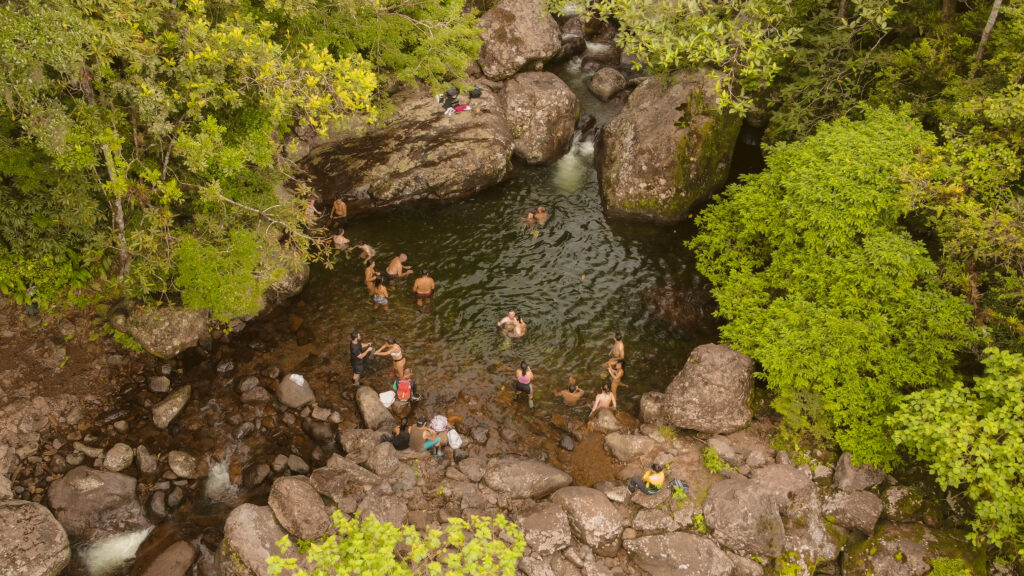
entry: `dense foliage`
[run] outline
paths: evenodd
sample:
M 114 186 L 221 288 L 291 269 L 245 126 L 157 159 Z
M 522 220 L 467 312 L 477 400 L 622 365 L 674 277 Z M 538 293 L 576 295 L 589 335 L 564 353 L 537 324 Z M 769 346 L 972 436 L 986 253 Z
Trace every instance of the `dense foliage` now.
M 494 517 L 474 517 L 468 522 L 459 518 L 450 518 L 443 530 L 430 529 L 422 533 L 410 524 L 400 527 L 380 522 L 372 515 L 362 521 L 357 517 L 347 518 L 338 510 L 331 516 L 337 533 L 316 542 L 299 541 L 300 558 L 275 556 L 268 558 L 269 572 L 274 575 L 299 576 L 324 576 L 338 574 L 385 574 L 393 576 L 438 576 L 442 574 L 453 576 L 515 576 L 517 564 L 525 549 L 525 541 L 519 528 L 501 515 Z M 291 542 L 287 536 L 278 542 L 283 555 L 291 550 Z
M 927 463 L 943 489 L 962 488 L 974 504 L 973 534 L 976 540 L 987 542 L 1024 556 L 1024 356 L 993 348 L 986 350 L 985 374 L 975 380 L 971 386 L 958 382 L 952 386 L 920 391 L 908 396 L 892 419 L 897 442 L 908 447 L 917 457 Z
M 263 290 L 325 244 L 308 214 L 309 190 L 283 186 L 293 169 L 290 155 L 301 139 L 324 134 L 340 120 L 373 121 L 382 102 L 377 83 L 441 82 L 458 76 L 480 47 L 473 15 L 462 13 L 462 1 L 417 3 L 297 1 L 282 2 L 63 0 L 0 1 L 0 218 L 0 290 L 21 302 L 31 299 L 44 306 L 87 292 L 181 301 L 188 306 L 209 307 L 219 319 L 251 313 L 258 307 Z
M 934 144 L 934 138 L 905 113 L 873 108 L 858 122 L 843 120 L 819 127 L 818 134 L 798 143 L 777 145 L 768 152 L 766 169 L 733 186 L 697 219 L 702 231 L 691 243 L 697 252 L 698 268 L 712 281 L 721 316 L 729 321 L 722 329 L 722 338 L 761 362 L 768 385 L 776 394 L 773 405 L 783 416 L 787 431 L 833 440 L 860 461 L 889 466 L 897 456 L 885 419 L 904 392 L 953 380 L 954 353 L 974 340 L 967 304 L 941 288 L 936 267 L 922 244 L 911 237 L 901 221 L 909 209 L 899 172 Z

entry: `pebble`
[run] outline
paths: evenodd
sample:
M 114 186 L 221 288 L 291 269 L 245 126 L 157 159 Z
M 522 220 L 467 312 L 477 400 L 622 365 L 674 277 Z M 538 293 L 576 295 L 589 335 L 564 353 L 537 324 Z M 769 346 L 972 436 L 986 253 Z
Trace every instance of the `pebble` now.
M 253 389 L 259 385 L 259 378 L 256 376 L 249 376 L 242 380 L 239 384 L 238 388 L 239 392 L 244 394 L 246 392 Z
M 333 424 L 340 424 L 342 421 L 342 417 L 341 413 L 337 411 L 333 411 L 329 417 L 329 421 Z
M 74 467 L 80 465 L 84 460 L 85 456 L 81 452 L 75 451 L 68 455 L 65 459 L 68 466 Z
M 113 425 L 114 429 L 119 433 L 123 434 L 129 431 L 129 425 L 127 421 L 123 420 L 117 420 Z
M 274 459 L 271 465 L 272 468 L 275 473 L 279 473 L 287 467 L 288 463 L 288 457 L 279 453 Z
M 310 472 L 310 466 L 300 457 L 294 454 L 287 457 L 287 467 L 293 472 L 300 474 L 306 474 Z
M 226 373 L 232 371 L 235 367 L 234 363 L 230 360 L 226 360 L 219 363 L 216 369 L 218 373 Z
M 272 366 L 268 368 L 266 373 L 268 377 L 272 379 L 276 379 L 280 376 L 281 372 L 280 368 L 276 366 Z
M 149 388 L 152 392 L 159 393 L 166 393 L 170 388 L 170 380 L 165 376 L 155 376 L 149 379 Z
M 311 416 L 312 418 L 319 421 L 326 421 L 331 417 L 332 413 L 330 409 L 318 406 L 312 409 Z
M 173 369 L 173 368 L 170 364 L 166 363 L 161 365 L 160 370 L 161 374 L 164 376 L 168 376 L 172 373 Z
M 573 439 L 570 435 L 566 435 L 561 438 L 558 446 L 564 450 L 572 452 L 574 450 L 575 444 Z
M 179 486 L 174 488 L 167 496 L 167 505 L 171 508 L 175 508 L 180 505 L 184 497 L 183 489 Z
M 75 450 L 91 458 L 97 458 L 102 456 L 104 452 L 101 448 L 93 447 L 80 442 L 75 441 L 73 445 Z

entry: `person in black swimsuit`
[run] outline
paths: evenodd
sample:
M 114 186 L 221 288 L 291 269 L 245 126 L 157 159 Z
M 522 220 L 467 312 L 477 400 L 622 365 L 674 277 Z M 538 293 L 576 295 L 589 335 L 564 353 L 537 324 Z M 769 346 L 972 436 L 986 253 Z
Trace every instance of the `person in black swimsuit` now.
M 360 382 L 360 378 L 365 368 L 364 362 L 367 355 L 373 352 L 373 345 L 364 345 L 361 341 L 361 334 L 357 331 L 351 332 L 350 353 L 350 359 L 353 373 L 352 378 L 353 384 L 358 385 Z

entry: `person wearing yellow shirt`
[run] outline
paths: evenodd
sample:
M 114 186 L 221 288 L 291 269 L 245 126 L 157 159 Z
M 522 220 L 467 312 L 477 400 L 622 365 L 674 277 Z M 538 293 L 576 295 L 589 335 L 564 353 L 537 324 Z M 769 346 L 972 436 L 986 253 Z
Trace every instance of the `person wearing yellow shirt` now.
M 628 487 L 631 493 L 639 489 L 645 493 L 650 494 L 654 494 L 661 490 L 666 478 L 664 467 L 656 463 L 652 463 L 649 468 L 645 473 L 642 479 L 633 477 L 630 481 Z

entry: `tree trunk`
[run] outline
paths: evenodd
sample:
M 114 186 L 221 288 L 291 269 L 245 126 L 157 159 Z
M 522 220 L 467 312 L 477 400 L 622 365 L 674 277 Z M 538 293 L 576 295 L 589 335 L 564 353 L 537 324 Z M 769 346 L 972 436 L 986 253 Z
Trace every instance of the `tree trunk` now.
M 949 20 L 955 17 L 958 0 L 943 0 L 942 5 L 942 16 L 944 20 Z
M 841 21 L 845 21 L 846 17 L 847 7 L 847 0 L 840 0 L 838 11 L 838 15 Z
M 990 36 L 998 17 L 1002 2 L 1002 0 L 994 0 L 992 9 L 980 40 L 976 57 L 976 58 L 979 63 L 983 59 L 984 53 L 984 48 Z

